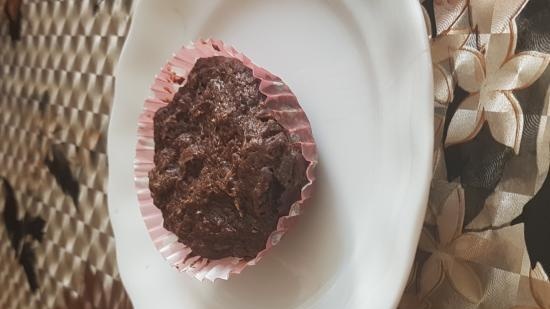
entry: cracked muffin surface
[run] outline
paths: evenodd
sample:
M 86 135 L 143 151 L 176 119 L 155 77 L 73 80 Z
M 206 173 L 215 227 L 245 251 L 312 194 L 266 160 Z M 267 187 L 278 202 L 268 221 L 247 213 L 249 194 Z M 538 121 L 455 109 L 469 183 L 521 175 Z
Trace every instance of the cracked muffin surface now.
M 265 97 L 259 90 L 260 80 L 254 77 L 252 70 L 236 59 L 219 56 L 199 59 L 174 97 L 171 103 L 157 111 L 154 117 L 155 167 L 149 172 L 149 185 L 155 206 L 162 211 L 165 228 L 175 234 L 181 242 L 191 249 L 193 255 L 213 259 L 229 257 L 253 258 L 266 247 L 266 242 L 270 234 L 276 229 L 279 217 L 288 215 L 291 205 L 300 199 L 302 189 L 307 182 L 306 173 L 307 163 L 302 155 L 300 146 L 291 141 L 288 133 L 270 114 L 264 106 Z

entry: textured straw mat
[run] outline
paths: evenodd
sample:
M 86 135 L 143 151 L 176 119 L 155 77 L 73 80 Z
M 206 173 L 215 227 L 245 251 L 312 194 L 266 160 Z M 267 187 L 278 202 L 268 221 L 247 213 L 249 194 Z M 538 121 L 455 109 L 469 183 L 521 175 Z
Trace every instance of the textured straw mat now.
M 101 1 L 79 0 L 53 1 L 25 0 L 0 0 L 0 86 L 0 174 L 1 179 L 0 203 L 0 309 L 39 309 L 43 308 L 70 309 L 91 308 L 104 309 L 132 307 L 121 283 L 116 264 L 114 242 L 106 204 L 107 174 L 106 133 L 114 90 L 113 70 L 118 58 L 130 24 L 132 0 L 109 0 Z

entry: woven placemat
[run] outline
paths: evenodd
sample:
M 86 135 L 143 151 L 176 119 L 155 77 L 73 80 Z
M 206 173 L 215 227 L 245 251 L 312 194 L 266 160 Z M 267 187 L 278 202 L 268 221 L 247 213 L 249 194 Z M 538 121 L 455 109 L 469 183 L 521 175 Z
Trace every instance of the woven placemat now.
M 1 216 L 0 223 L 0 309 L 81 308 L 111 309 L 132 307 L 121 283 L 116 263 L 114 240 L 107 209 L 106 183 L 107 179 L 106 135 L 114 89 L 114 69 L 130 25 L 133 0 L 67 0 L 63 1 L 31 0 L 0 0 L 0 50 L 0 174 L 2 185 L 0 192 Z

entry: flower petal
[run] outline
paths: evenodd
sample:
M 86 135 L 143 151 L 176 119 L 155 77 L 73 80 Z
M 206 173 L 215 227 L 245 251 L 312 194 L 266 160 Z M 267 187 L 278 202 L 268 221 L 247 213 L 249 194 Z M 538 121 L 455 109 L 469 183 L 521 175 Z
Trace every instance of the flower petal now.
M 510 25 L 513 23 L 515 18 L 527 2 L 526 0 L 471 0 L 470 5 L 472 24 L 481 33 L 504 33 L 510 31 Z
M 474 261 L 478 257 L 486 254 L 491 245 L 490 241 L 484 238 L 477 236 L 473 234 L 463 234 L 452 243 L 452 246 L 449 251 L 455 256 L 463 259 L 468 260 Z
M 465 90 L 471 93 L 479 92 L 481 85 L 485 79 L 483 55 L 476 50 L 468 48 L 463 48 L 458 50 L 453 54 L 454 70 L 457 76 L 458 85 Z
M 484 115 L 489 125 L 491 133 L 494 138 L 498 142 L 514 149 L 515 153 L 519 153 L 523 128 L 523 113 L 521 107 L 513 94 L 509 92 L 493 92 L 490 96 L 486 96 L 487 100 L 481 104 L 484 106 L 485 111 Z
M 434 95 L 435 101 L 441 104 L 447 104 L 452 101 L 453 95 L 454 86 L 451 74 L 442 66 L 436 63 L 433 68 L 434 91 Z
M 436 251 L 437 245 L 436 241 L 434 239 L 430 233 L 426 228 L 423 228 L 421 232 L 420 240 L 419 241 L 419 245 L 418 245 L 421 250 L 428 252 L 432 252 Z
M 550 282 L 548 282 L 548 278 L 538 263 L 536 268 L 530 272 L 530 286 L 533 297 L 539 306 L 544 309 L 550 309 Z
M 550 61 L 550 55 L 533 51 L 523 52 L 517 54 L 509 60 L 496 71 L 494 75 L 489 77 L 486 85 L 489 90 L 511 90 L 525 88 L 529 86 L 537 80 L 544 72 Z
M 457 33 L 450 33 L 444 36 L 438 37 L 432 40 L 431 45 L 431 54 L 433 63 L 438 64 L 445 60 L 449 59 L 452 55 L 457 49 L 461 48 L 466 41 L 468 37 L 468 33 L 459 32 Z
M 430 307 L 429 303 L 425 302 L 421 302 L 416 295 L 408 293 L 404 293 L 402 297 L 400 302 L 398 306 L 398 309 L 429 309 Z
M 477 28 L 480 33 L 490 33 L 491 28 L 492 16 L 495 5 L 496 0 L 469 0 L 469 6 L 471 17 L 471 21 L 474 28 L 478 27 Z
M 437 1 L 441 3 L 434 4 L 434 12 L 438 35 L 442 33 L 447 31 L 454 26 L 461 17 L 467 16 L 466 12 L 467 0 L 456 0 L 451 3 L 447 3 L 450 1 Z
M 460 104 L 458 109 L 453 116 L 449 125 L 445 143 L 446 146 L 465 142 L 475 137 L 481 128 L 484 121 L 482 109 L 480 105 L 480 94 L 472 94 L 463 101 Z
M 424 264 L 421 272 L 420 279 L 420 290 L 419 295 L 420 299 L 424 299 L 428 296 L 440 285 L 444 278 L 443 265 L 441 260 L 436 254 L 432 254 Z
M 542 266 L 538 261 L 534 268 L 530 270 L 529 276 L 531 279 L 535 279 L 540 281 L 549 282 L 550 279 L 546 273 Z
M 509 33 L 492 33 L 490 36 L 489 41 L 487 45 L 487 50 L 485 54 L 486 64 L 486 75 L 489 76 L 495 74 L 510 56 L 512 56 L 515 50 L 516 34 L 514 31 Z
M 432 210 L 431 210 L 429 206 L 426 211 L 425 219 L 424 220 L 424 224 L 427 225 L 433 225 L 437 224 L 435 222 L 436 220 Z
M 452 286 L 455 290 L 457 292 L 465 298 L 471 303 L 475 304 L 479 303 L 483 296 L 483 289 L 481 281 L 478 275 L 470 266 L 463 262 L 455 259 L 446 259 L 445 264 L 447 275 Z
M 439 240 L 441 245 L 445 246 L 461 234 L 464 220 L 465 206 L 464 191 L 462 187 L 458 186 L 455 190 L 453 190 L 445 202 L 437 219 L 437 224 Z

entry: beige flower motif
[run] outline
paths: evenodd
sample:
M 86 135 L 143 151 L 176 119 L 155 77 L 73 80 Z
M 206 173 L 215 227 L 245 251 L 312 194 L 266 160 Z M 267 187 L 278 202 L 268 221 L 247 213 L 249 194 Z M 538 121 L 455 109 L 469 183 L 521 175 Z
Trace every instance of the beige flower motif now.
M 432 4 L 434 13 L 437 35 L 448 34 L 447 32 L 451 30 L 452 26 L 456 24 L 460 16 L 464 15 L 465 10 L 466 11 L 468 0 L 435 0 Z M 428 34 L 431 38 L 432 21 L 429 19 L 429 15 L 426 9 L 422 6 L 423 11 L 426 21 Z M 427 0 L 420 0 L 421 3 L 423 3 Z
M 418 269 L 418 264 L 415 262 L 411 270 L 404 293 L 403 293 L 398 309 L 431 309 L 431 304 L 426 298 L 420 299 L 419 295 L 416 290 L 416 286 Z
M 540 77 L 550 61 L 550 55 L 531 51 L 514 54 L 515 46 L 515 33 L 501 33 L 492 35 L 488 44 L 487 50 L 483 53 L 471 48 L 464 47 L 456 51 L 453 56 L 455 74 L 459 86 L 471 94 L 461 102 L 457 111 L 450 122 L 449 130 L 445 144 L 449 145 L 466 142 L 476 136 L 485 121 L 487 121 L 495 140 L 514 149 L 518 154 L 523 128 L 523 116 L 521 106 L 511 91 L 528 87 Z
M 455 291 L 471 303 L 479 303 L 484 293 L 484 288 L 476 271 L 468 264 L 466 259 L 475 258 L 477 253 L 482 253 L 489 244 L 488 240 L 469 233 L 463 235 L 462 230 L 464 219 L 465 206 L 463 190 L 459 185 L 450 195 L 444 203 L 439 214 L 435 218 L 437 230 L 438 242 L 425 227 L 422 232 L 419 246 L 421 250 L 433 253 L 426 261 L 420 273 L 419 282 L 420 289 L 419 298 L 423 300 L 429 297 L 446 278 Z
M 535 270 L 531 270 L 530 275 L 530 287 L 531 293 L 538 307 L 528 306 L 516 306 L 511 309 L 550 309 L 550 283 L 546 275 L 539 265 Z
M 515 33 L 515 18 L 527 1 L 523 0 L 498 0 L 504 2 L 496 6 L 495 0 L 441 0 L 434 2 L 435 17 L 439 35 L 431 43 L 432 61 L 434 65 L 434 79 L 435 101 L 440 104 L 447 104 L 451 102 L 454 96 L 453 91 L 456 83 L 450 71 L 452 67 L 448 67 L 447 60 L 467 43 L 472 46 L 476 46 L 480 49 L 485 49 L 491 35 L 488 33 L 505 33 L 507 37 L 511 33 Z M 428 18 L 427 24 L 428 30 L 431 26 Z M 423 13 L 427 16 L 425 8 Z
M 434 101 L 444 106 L 450 103 L 454 96 L 454 85 L 455 83 L 452 76 L 447 68 L 443 65 L 434 63 L 433 66 L 434 97 Z
M 471 30 L 467 27 L 453 28 L 460 16 L 465 14 L 467 0 L 450 0 L 447 2 L 442 0 L 434 3 L 435 17 L 439 35 L 431 40 L 431 55 L 433 66 L 434 94 L 434 101 L 439 104 L 446 105 L 452 101 L 454 95 L 453 91 L 456 83 L 450 71 L 449 61 L 448 60 L 456 50 L 460 49 L 465 43 L 470 35 Z M 429 36 L 432 22 L 429 20 L 427 12 L 423 6 Z
M 460 31 L 456 31 L 452 30 L 452 33 L 431 40 L 431 51 L 433 67 L 434 93 L 434 98 L 435 102 L 444 105 L 446 105 L 452 101 L 454 94 L 454 89 L 456 82 L 450 72 L 451 68 L 448 63 L 449 58 L 453 55 L 455 51 L 463 47 L 469 36 L 468 32 Z

